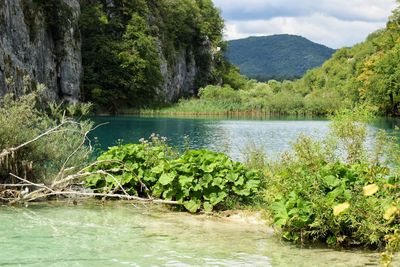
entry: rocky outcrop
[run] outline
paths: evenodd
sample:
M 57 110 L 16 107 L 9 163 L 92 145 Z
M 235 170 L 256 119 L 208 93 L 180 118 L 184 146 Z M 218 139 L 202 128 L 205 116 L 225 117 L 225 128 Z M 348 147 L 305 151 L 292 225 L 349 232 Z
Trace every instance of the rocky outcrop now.
M 197 94 L 198 88 L 196 81 L 199 75 L 209 74 L 211 70 L 211 64 L 207 65 L 206 69 L 199 67 L 198 59 L 199 57 L 212 59 L 212 51 L 210 42 L 205 42 L 197 47 L 192 47 L 176 51 L 172 57 L 174 59 L 170 62 L 167 61 L 162 53 L 162 49 L 160 48 L 160 55 L 161 61 L 160 67 L 164 82 L 161 89 L 166 98 L 166 102 L 174 102 L 182 97 L 188 97 Z M 160 46 L 162 45 L 159 41 Z
M 195 90 L 194 85 L 194 81 L 198 71 L 196 67 L 196 64 L 192 53 L 187 54 L 186 50 L 182 50 L 175 55 L 175 59 L 173 64 L 169 64 L 162 56 L 161 65 L 160 63 L 161 74 L 163 77 L 164 83 L 162 87 L 163 94 L 165 95 L 167 102 L 171 102 L 182 96 L 193 95 Z
M 71 102 L 77 101 L 80 96 L 80 83 L 82 70 L 80 42 L 80 36 L 78 26 L 80 7 L 78 0 L 61 0 L 43 1 L 21 0 L 0 0 L 0 96 L 9 91 L 13 91 L 17 88 L 31 87 L 31 84 L 26 84 L 28 75 L 34 82 L 45 84 L 48 89 L 48 96 L 53 99 L 65 99 Z M 23 94 L 17 90 L 17 94 Z

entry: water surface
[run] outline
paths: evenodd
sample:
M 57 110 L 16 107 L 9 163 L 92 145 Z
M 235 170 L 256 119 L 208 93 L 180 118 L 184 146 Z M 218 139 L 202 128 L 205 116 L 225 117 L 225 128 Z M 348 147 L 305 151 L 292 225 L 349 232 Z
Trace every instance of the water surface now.
M 268 156 L 273 157 L 277 157 L 281 152 L 289 150 L 293 142 L 302 134 L 320 138 L 327 134 L 329 127 L 329 121 L 325 119 L 308 119 L 292 117 L 269 118 L 265 119 L 237 118 L 216 117 L 194 118 L 141 117 L 135 116 L 101 116 L 93 118 L 97 124 L 104 123 L 109 123 L 97 129 L 92 135 L 97 137 L 101 148 L 105 150 L 110 146 L 115 145 L 118 139 L 125 143 L 136 143 L 142 138 L 147 138 L 153 133 L 155 133 L 168 138 L 169 144 L 180 148 L 184 148 L 184 136 L 188 136 L 190 148 L 207 148 L 216 151 L 225 152 L 238 161 L 243 158 L 243 154 L 248 146 L 254 145 L 263 149 Z M 399 121 L 387 119 L 380 119 L 370 126 L 370 132 L 373 133 L 378 129 L 392 130 Z
M 188 137 L 190 148 L 207 148 L 216 151 L 225 152 L 236 159 L 240 159 L 247 146 L 251 145 L 255 145 L 263 148 L 268 155 L 275 155 L 290 148 L 290 143 L 298 138 L 301 133 L 319 137 L 323 136 L 328 130 L 328 121 L 322 120 L 246 120 L 215 118 L 204 118 L 200 119 L 184 118 L 142 117 L 129 116 L 106 116 L 93 118 L 97 124 L 104 123 L 109 123 L 101 127 L 96 130 L 92 135 L 97 137 L 100 144 L 103 149 L 116 144 L 117 140 L 121 140 L 125 143 L 137 143 L 140 138 L 148 138 L 153 132 L 162 136 L 167 137 L 169 144 L 180 148 L 184 148 L 184 136 Z

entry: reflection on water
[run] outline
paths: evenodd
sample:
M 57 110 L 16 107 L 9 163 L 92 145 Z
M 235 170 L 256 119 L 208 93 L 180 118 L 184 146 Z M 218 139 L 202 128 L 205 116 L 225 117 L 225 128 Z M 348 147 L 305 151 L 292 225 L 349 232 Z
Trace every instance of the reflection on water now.
M 302 134 L 310 135 L 319 138 L 325 135 L 329 128 L 329 121 L 320 119 L 297 119 L 294 117 L 290 117 L 262 120 L 215 117 L 207 117 L 199 119 L 185 118 L 146 117 L 124 116 L 103 116 L 105 117 L 94 117 L 95 123 L 100 123 L 109 122 L 109 124 L 99 128 L 91 135 L 98 137 L 102 149 L 106 149 L 110 146 L 115 145 L 117 140 L 121 139 L 125 142 L 130 142 L 137 143 L 140 138 L 147 138 L 153 133 L 157 133 L 168 138 L 170 145 L 176 146 L 180 148 L 184 147 L 184 136 L 188 136 L 190 141 L 190 148 L 207 148 L 212 150 L 225 152 L 234 158 L 240 160 L 246 146 L 253 144 L 264 149 L 267 155 L 274 157 L 284 151 L 289 150 L 291 142 L 293 142 Z M 371 127 L 371 132 L 375 131 L 376 127 L 384 129 L 393 129 L 398 121 L 386 119 L 376 120 Z
M 165 211 L 160 207 L 149 206 L 145 207 L 121 203 L 109 203 L 105 205 L 98 203 L 71 205 L 61 203 L 57 204 L 39 204 L 28 208 L 0 207 L 0 266 L 16 266 L 20 265 L 35 266 L 205 266 L 351 266 L 378 266 L 380 253 L 357 251 L 337 251 L 329 249 L 303 249 L 281 242 L 263 226 L 245 224 L 241 222 L 233 222 L 213 217 L 199 216 Z

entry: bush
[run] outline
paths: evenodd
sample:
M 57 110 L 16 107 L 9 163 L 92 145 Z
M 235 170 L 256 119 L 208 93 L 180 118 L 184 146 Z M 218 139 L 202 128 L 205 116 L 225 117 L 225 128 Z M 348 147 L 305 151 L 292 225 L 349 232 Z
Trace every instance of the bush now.
M 82 145 L 85 138 L 85 133 L 89 131 L 92 125 L 89 121 L 78 122 L 66 116 L 72 113 L 76 114 L 76 111 L 83 110 L 79 106 L 70 106 L 65 112 L 61 105 L 54 104 L 50 104 L 47 110 L 43 110 L 44 103 L 40 91 L 35 91 L 18 98 L 11 94 L 5 96 L 1 104 L 0 111 L 0 154 L 4 153 L 0 158 L 0 182 L 4 183 L 11 182 L 17 182 L 9 175 L 12 173 L 19 176 L 34 182 L 47 182 L 52 181 L 61 169 L 65 169 L 82 166 L 88 160 L 91 151 L 90 147 Z M 50 134 L 32 142 L 36 137 L 63 123 L 65 123 Z M 12 148 L 15 148 L 27 142 L 31 142 L 17 150 L 13 151 Z M 86 105 L 82 105 L 86 109 Z
M 221 86 L 214 86 L 210 85 L 208 86 L 200 89 L 199 95 L 201 99 L 213 101 L 219 101 L 222 103 L 239 103 L 242 101 L 236 91 L 229 86 L 219 87 Z
M 179 157 L 174 150 L 162 143 L 154 137 L 151 143 L 145 142 L 141 144 L 131 144 L 113 147 L 98 158 L 101 163 L 92 170 L 108 170 L 113 176 L 104 174 L 91 176 L 86 181 L 86 185 L 100 192 L 122 192 L 121 185 L 128 194 L 145 197 L 152 197 L 176 201 L 182 204 L 185 209 L 192 213 L 202 210 L 209 212 L 215 209 L 229 208 L 235 203 L 243 203 L 249 200 L 258 190 L 260 184 L 258 173 L 247 169 L 243 164 L 231 160 L 226 155 L 205 150 L 188 150 Z
M 393 238 L 400 225 L 399 209 L 400 205 L 399 145 L 392 137 L 383 132 L 378 133 L 374 151 L 366 148 L 366 124 L 359 120 L 353 120 L 367 117 L 361 112 L 348 112 L 340 112 L 333 120 L 331 134 L 325 139 L 321 141 L 302 136 L 293 146 L 293 152 L 284 154 L 281 160 L 272 164 L 265 170 L 266 184 L 266 201 L 269 205 L 268 209 L 274 219 L 275 225 L 280 229 L 284 239 L 303 243 L 309 241 L 322 241 L 332 245 L 345 245 L 368 246 L 381 248 L 388 244 L 389 236 Z
M 304 98 L 304 103 L 305 109 L 308 113 L 318 115 L 331 114 L 340 109 L 340 108 L 345 106 L 346 101 L 342 99 L 334 92 L 327 92 L 323 93 L 317 92 L 313 92 L 309 94 Z

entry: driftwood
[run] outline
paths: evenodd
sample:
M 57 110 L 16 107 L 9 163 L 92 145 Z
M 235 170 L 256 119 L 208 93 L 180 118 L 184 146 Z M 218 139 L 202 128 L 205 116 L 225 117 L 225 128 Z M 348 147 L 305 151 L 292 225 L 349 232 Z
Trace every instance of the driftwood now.
M 182 205 L 178 202 L 151 198 L 152 197 L 145 198 L 129 195 L 123 187 L 114 176 L 103 170 L 92 172 L 87 172 L 83 171 L 67 176 L 63 179 L 55 182 L 52 185 L 48 186 L 41 184 L 34 183 L 13 174 L 9 174 L 24 183 L 24 185 L 32 186 L 38 189 L 24 195 L 18 193 L 18 197 L 14 199 L 8 199 L 9 204 L 34 201 L 40 199 L 45 199 L 51 197 L 64 197 L 68 196 L 81 197 L 98 197 L 114 199 L 129 200 L 150 203 L 173 205 Z M 75 191 L 68 188 L 72 183 L 83 178 L 96 174 L 107 175 L 113 178 L 116 182 L 120 190 L 125 194 L 107 193 L 100 193 L 79 191 Z M 0 186 L 7 187 L 7 184 L 1 185 Z M 13 187 L 18 186 L 15 183 Z
M 5 149 L 0 153 L 0 159 L 5 158 L 5 157 L 10 155 L 16 151 L 28 145 L 37 141 L 42 138 L 55 132 L 62 127 L 67 124 L 72 124 L 77 122 L 67 120 L 60 123 L 60 124 L 53 128 L 39 135 L 33 139 L 26 142 L 16 147 Z
M 97 161 L 72 174 L 67 174 L 72 172 L 76 168 L 72 167 L 66 167 L 71 158 L 87 143 L 91 146 L 88 136 L 90 132 L 105 124 L 101 124 L 90 130 L 85 132 L 79 132 L 82 136 L 82 141 L 66 159 L 51 185 L 46 185 L 42 183 L 35 183 L 10 172 L 10 176 L 20 181 L 22 183 L 0 184 L 0 200 L 12 204 L 17 203 L 28 202 L 51 197 L 98 197 L 114 199 L 119 199 L 137 201 L 149 203 L 158 203 L 172 205 L 180 205 L 179 202 L 156 199 L 147 194 L 147 189 L 143 183 L 148 198 L 144 198 L 129 195 L 119 181 L 111 174 L 106 171 L 102 170 L 90 172 L 90 168 L 101 163 L 111 161 Z M 110 193 L 85 192 L 82 185 L 77 191 L 71 189 L 72 185 L 82 181 L 86 177 L 99 174 L 106 175 L 114 179 L 118 186 Z M 61 127 L 67 124 L 75 124 L 75 121 L 63 119 L 61 123 L 53 128 L 22 144 L 13 148 L 5 149 L 0 152 L 0 160 L 12 154 L 18 150 L 44 137 L 59 131 Z M 124 194 L 116 194 L 117 191 L 122 191 Z
M 40 198 L 52 196 L 63 196 L 72 195 L 76 196 L 93 197 L 101 197 L 125 200 L 130 200 L 149 203 L 167 204 L 170 205 L 179 205 L 181 204 L 175 201 L 170 201 L 158 199 L 141 198 L 141 197 L 127 195 L 107 193 L 93 193 L 89 192 L 67 191 L 62 191 L 60 192 L 54 192 L 46 194 L 41 195 L 36 198 L 30 198 L 29 201 L 32 201 L 37 199 Z

